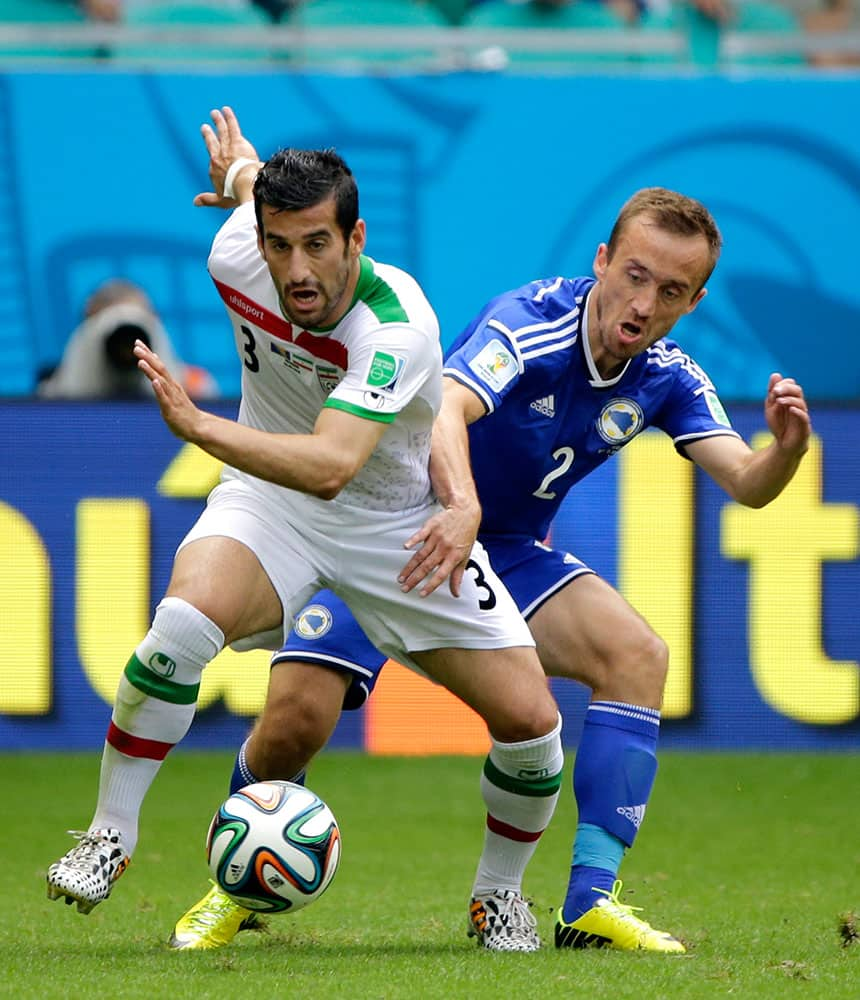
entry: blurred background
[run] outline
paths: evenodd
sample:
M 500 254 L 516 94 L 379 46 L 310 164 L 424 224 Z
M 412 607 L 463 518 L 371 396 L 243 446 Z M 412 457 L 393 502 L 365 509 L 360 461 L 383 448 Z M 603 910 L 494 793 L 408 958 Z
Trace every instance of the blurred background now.
M 99 748 L 119 673 L 166 585 L 172 553 L 218 476 L 215 464 L 172 438 L 136 380 L 124 346 L 141 333 L 170 358 L 193 394 L 227 416 L 235 413 L 240 375 L 228 323 L 205 268 L 208 248 L 222 215 L 192 206 L 193 195 L 209 188 L 200 129 L 211 108 L 230 103 L 263 158 L 282 146 L 335 146 L 357 174 L 370 255 L 414 272 L 437 309 L 446 345 L 489 297 L 536 277 L 586 274 L 623 201 L 642 185 L 670 186 L 705 201 L 721 226 L 726 246 L 703 303 L 674 333 L 714 381 L 738 429 L 750 440 L 765 430 L 760 406 L 771 370 L 796 377 L 813 403 L 815 446 L 790 490 L 763 511 L 743 511 L 677 459 L 669 442 L 647 434 L 573 492 L 553 528 L 553 541 L 587 560 L 628 597 L 669 641 L 673 656 L 662 741 L 693 748 L 860 749 L 860 627 L 857 614 L 860 480 L 860 297 L 855 246 L 860 226 L 860 13 L 856 0 L 481 0 L 186 0 L 0 0 L 0 259 L 0 469 L 0 749 Z M 383 753 L 483 752 L 487 740 L 478 723 L 448 696 L 392 664 L 367 709 L 344 716 L 333 743 Z M 242 736 L 265 694 L 267 656 L 225 653 L 209 668 L 189 745 L 230 747 Z M 568 683 L 555 689 L 566 715 L 565 742 L 575 745 L 585 694 Z

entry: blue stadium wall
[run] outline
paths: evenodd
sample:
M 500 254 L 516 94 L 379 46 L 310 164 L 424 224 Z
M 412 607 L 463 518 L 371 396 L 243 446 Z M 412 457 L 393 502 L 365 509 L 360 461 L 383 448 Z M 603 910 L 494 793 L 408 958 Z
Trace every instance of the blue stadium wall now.
M 231 103 L 262 156 L 284 145 L 337 146 L 359 176 L 371 255 L 400 264 L 420 277 L 439 313 L 446 344 L 488 297 L 537 276 L 586 273 L 622 201 L 638 187 L 654 184 L 675 187 L 707 201 L 726 235 L 723 258 L 710 284 L 711 295 L 683 326 L 682 340 L 728 399 L 758 400 L 771 369 L 801 376 L 811 396 L 834 399 L 860 398 L 860 285 L 856 280 L 855 234 L 860 230 L 860 78 L 851 75 L 565 78 L 535 79 L 493 75 L 373 78 L 237 74 L 229 76 L 104 72 L 0 74 L 0 251 L 3 291 L 0 301 L 0 395 L 27 395 L 38 372 L 56 363 L 86 295 L 99 280 L 121 273 L 148 287 L 187 360 L 210 367 L 226 395 L 236 394 L 239 381 L 220 308 L 205 273 L 206 252 L 221 213 L 192 207 L 192 196 L 208 186 L 206 154 L 198 130 L 212 106 Z
M 860 584 L 860 453 L 860 407 L 817 408 L 813 446 L 790 489 L 760 512 L 739 507 L 677 455 L 663 434 L 648 431 L 570 494 L 553 527 L 553 542 L 578 554 L 623 591 L 670 643 L 672 664 L 664 715 L 665 747 L 860 750 L 860 619 L 856 607 Z M 0 440 L 4 461 L 0 505 L 0 749 L 95 749 L 102 743 L 119 672 L 148 625 L 152 609 L 165 589 L 174 550 L 219 474 L 217 463 L 169 435 L 154 404 L 67 404 L 12 401 L 0 404 Z M 375 708 L 345 714 L 332 743 L 382 752 L 479 751 L 481 733 L 465 743 L 444 729 L 470 725 L 446 705 L 414 708 L 422 691 L 395 687 L 374 695 Z M 185 746 L 230 747 L 242 738 L 265 695 L 268 655 L 224 653 L 205 672 L 200 711 Z M 553 682 L 565 719 L 565 743 L 575 744 L 586 700 L 584 690 L 572 682 Z M 730 409 L 738 430 L 758 446 L 764 433 L 760 406 L 736 405 Z M 236 404 L 218 404 L 217 411 L 230 416 Z
M 338 147 L 358 174 L 372 255 L 401 264 L 419 276 L 439 312 L 446 344 L 489 296 L 539 275 L 588 273 L 594 253 L 627 195 L 640 186 L 661 183 L 700 197 L 714 210 L 725 236 L 725 251 L 703 304 L 677 328 L 678 337 L 715 380 L 739 429 L 752 440 L 763 431 L 760 401 L 770 370 L 798 376 L 815 403 L 815 447 L 790 491 L 762 512 L 738 509 L 656 435 L 638 440 L 571 495 L 553 529 L 554 541 L 583 557 L 625 593 L 669 642 L 673 655 L 662 740 L 673 747 L 860 749 L 860 618 L 857 614 L 860 393 L 860 287 L 856 280 L 855 232 L 860 231 L 860 78 L 852 76 L 531 79 L 475 75 L 417 78 L 168 75 L 109 71 L 0 74 L 1 169 L 0 428 L 0 749 L 100 747 L 117 676 L 166 584 L 173 552 L 218 472 L 209 461 L 174 441 L 149 405 L 88 406 L 28 402 L 38 372 L 56 363 L 88 292 L 101 280 L 121 273 L 149 289 L 185 359 L 212 369 L 226 397 L 237 392 L 238 374 L 229 329 L 204 267 L 219 212 L 193 208 L 192 197 L 209 185 L 199 127 L 211 107 L 231 103 L 263 156 L 286 144 Z M 188 746 L 231 746 L 244 734 L 266 691 L 265 654 L 223 654 L 208 671 Z M 333 743 L 378 750 L 464 749 L 456 739 L 409 744 L 418 717 L 465 729 L 444 706 L 413 713 L 385 688 L 375 709 L 345 715 Z M 586 696 L 575 684 L 553 684 L 565 714 L 567 744 L 575 743 Z M 400 716 L 404 731 L 387 741 L 380 736 Z

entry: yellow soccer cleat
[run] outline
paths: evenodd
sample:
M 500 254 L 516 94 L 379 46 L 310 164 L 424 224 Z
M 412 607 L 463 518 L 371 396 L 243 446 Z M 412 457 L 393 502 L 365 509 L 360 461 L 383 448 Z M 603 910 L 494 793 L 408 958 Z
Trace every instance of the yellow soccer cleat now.
M 623 904 L 619 898 L 623 882 L 619 880 L 614 883 L 611 892 L 598 889 L 606 897 L 601 899 L 589 910 L 572 923 L 566 923 L 563 918 L 562 909 L 558 910 L 555 928 L 555 948 L 611 947 L 622 950 L 638 950 L 679 954 L 687 952 L 684 945 L 669 933 L 656 930 L 633 912 L 639 908 Z
M 169 948 L 182 950 L 219 948 L 229 943 L 239 931 L 246 929 L 263 929 L 263 923 L 258 914 L 237 904 L 214 883 L 209 892 L 179 919 L 168 942 Z

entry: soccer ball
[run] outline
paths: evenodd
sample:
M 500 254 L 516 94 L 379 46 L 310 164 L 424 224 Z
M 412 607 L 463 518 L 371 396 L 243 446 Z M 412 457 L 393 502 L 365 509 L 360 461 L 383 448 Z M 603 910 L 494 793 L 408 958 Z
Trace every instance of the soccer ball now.
M 329 885 L 338 867 L 341 847 L 339 827 L 329 807 L 308 788 L 286 781 L 266 781 L 247 786 L 234 793 L 221 805 L 211 822 L 207 838 L 207 858 L 212 875 L 221 889 L 242 906 L 250 910 L 273 913 L 298 910 L 317 899 Z

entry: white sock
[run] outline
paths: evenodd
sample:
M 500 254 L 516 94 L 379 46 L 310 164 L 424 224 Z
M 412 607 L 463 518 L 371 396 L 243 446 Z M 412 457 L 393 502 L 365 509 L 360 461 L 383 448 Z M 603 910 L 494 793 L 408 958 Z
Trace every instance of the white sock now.
M 518 743 L 504 744 L 494 741 L 484 767 L 481 780 L 482 795 L 487 806 L 487 824 L 483 849 L 473 885 L 472 896 L 485 896 L 498 889 L 521 891 L 523 874 L 536 848 L 538 840 L 552 817 L 558 798 L 564 760 L 561 739 L 561 717 L 556 726 L 549 734 L 537 739 Z
M 168 597 L 159 604 L 150 630 L 129 661 L 121 678 L 102 757 L 98 804 L 89 830 L 112 827 L 120 830 L 125 848 L 131 855 L 138 839 L 138 817 L 143 800 L 169 750 L 184 737 L 193 720 L 202 669 L 223 648 L 224 636 L 220 629 L 197 609 L 180 598 Z

